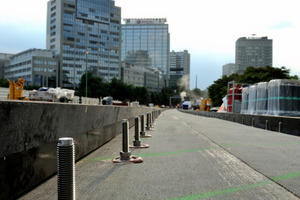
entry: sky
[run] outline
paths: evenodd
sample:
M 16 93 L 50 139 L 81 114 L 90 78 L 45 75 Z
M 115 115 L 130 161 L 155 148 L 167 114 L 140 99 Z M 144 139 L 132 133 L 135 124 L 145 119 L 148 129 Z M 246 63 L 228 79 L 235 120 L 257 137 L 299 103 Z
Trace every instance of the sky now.
M 202 90 L 206 89 L 209 86 L 216 80 L 222 76 L 222 66 L 226 64 L 235 62 L 235 43 L 238 38 L 243 37 L 250 37 L 254 34 L 258 37 L 262 37 L 266 36 L 273 41 L 273 67 L 280 67 L 284 66 L 291 70 L 291 75 L 296 75 L 300 76 L 300 53 L 299 49 L 300 45 L 300 23 L 299 0 L 225 0 L 122 0 L 115 0 L 116 6 L 122 7 L 122 18 L 167 18 L 167 24 L 169 24 L 170 40 L 170 50 L 179 51 L 188 50 L 191 56 L 191 72 L 190 89 L 194 89 L 196 85 L 196 75 L 197 77 L 197 87 Z M 48 0 L 0 0 L 0 53 L 17 53 L 32 48 L 46 49 L 46 24 L 47 4 Z

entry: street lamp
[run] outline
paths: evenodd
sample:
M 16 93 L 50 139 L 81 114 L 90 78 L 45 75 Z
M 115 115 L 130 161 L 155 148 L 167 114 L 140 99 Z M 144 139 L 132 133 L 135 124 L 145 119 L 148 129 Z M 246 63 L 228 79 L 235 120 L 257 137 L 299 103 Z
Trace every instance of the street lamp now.
M 86 76 L 86 80 L 85 93 L 86 98 L 87 96 L 87 92 L 88 88 L 87 83 L 87 67 L 88 59 L 87 59 L 89 52 L 88 53 L 87 48 L 85 53 L 86 55 L 86 68 L 85 72 Z

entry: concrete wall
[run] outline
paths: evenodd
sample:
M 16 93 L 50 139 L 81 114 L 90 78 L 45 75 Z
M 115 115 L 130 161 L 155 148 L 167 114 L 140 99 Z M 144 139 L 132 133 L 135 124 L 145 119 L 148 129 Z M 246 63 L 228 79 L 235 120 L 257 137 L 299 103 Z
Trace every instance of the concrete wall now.
M 16 101 L 0 101 L 0 195 L 0 199 L 5 199 L 14 198 L 30 188 L 40 183 L 50 176 L 56 173 L 56 150 L 57 142 L 60 137 L 73 137 L 75 142 L 75 149 L 76 161 L 110 140 L 121 132 L 121 125 L 122 119 L 128 119 L 130 126 L 134 126 L 134 117 L 149 112 L 156 108 L 142 107 L 124 107 L 110 106 L 88 105 L 38 102 Z
M 300 136 L 300 117 L 290 117 L 278 116 L 256 115 L 251 115 L 235 113 L 225 113 L 207 112 L 187 110 L 182 110 L 182 112 L 184 112 L 201 116 L 217 118 L 242 124 L 259 128 L 280 132 L 297 136 Z

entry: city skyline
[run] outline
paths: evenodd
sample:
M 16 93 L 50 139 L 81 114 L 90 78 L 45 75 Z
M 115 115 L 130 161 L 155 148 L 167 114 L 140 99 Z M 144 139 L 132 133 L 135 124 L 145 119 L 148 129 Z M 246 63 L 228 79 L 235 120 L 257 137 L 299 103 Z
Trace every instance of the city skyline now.
M 279 67 L 284 66 L 291 70 L 291 75 L 300 75 L 300 62 L 297 58 L 297 47 L 300 43 L 300 23 L 299 21 L 300 15 L 297 11 L 297 0 L 278 1 L 274 2 L 269 0 L 262 1 L 254 0 L 249 3 L 241 2 L 237 0 L 230 0 L 225 2 L 220 0 L 210 1 L 189 0 L 184 4 L 178 0 L 166 0 L 162 1 L 154 0 L 150 1 L 146 0 L 115 0 L 115 5 L 121 7 L 122 11 L 122 18 L 166 18 L 169 25 L 170 39 L 170 51 L 177 51 L 188 50 L 191 55 L 191 90 L 195 87 L 196 74 L 198 77 L 198 88 L 205 89 L 222 75 L 222 66 L 235 61 L 235 41 L 241 37 L 250 37 L 253 33 L 261 37 L 266 36 L 273 40 L 273 67 Z M 1 3 L 0 12 L 0 53 L 17 53 L 32 48 L 46 48 L 46 26 L 47 4 L 48 0 L 29 0 L 20 2 L 12 1 L 6 1 Z

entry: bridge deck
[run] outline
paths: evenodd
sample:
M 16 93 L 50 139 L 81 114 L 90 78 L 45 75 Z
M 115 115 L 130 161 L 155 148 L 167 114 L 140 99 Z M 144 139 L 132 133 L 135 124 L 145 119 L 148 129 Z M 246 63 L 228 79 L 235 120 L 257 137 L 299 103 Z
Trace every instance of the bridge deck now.
M 243 199 L 298 199 L 300 195 L 300 137 L 264 130 L 222 120 L 197 116 L 183 113 L 176 110 L 167 110 L 158 118 L 155 130 L 146 132 L 154 137 L 143 139 L 143 143 L 149 144 L 150 149 L 137 149 L 131 150 L 133 155 L 139 155 L 145 160 L 141 164 L 118 164 L 112 163 L 112 159 L 118 156 L 121 149 L 121 134 L 80 161 L 76 163 L 76 193 L 77 199 L 111 199 L 115 200 L 136 199 L 150 199 L 154 200 L 161 199 Z M 55 176 L 22 197 L 21 200 L 38 199 L 57 199 L 57 177 Z M 133 130 L 132 128 L 130 140 L 133 140 Z

